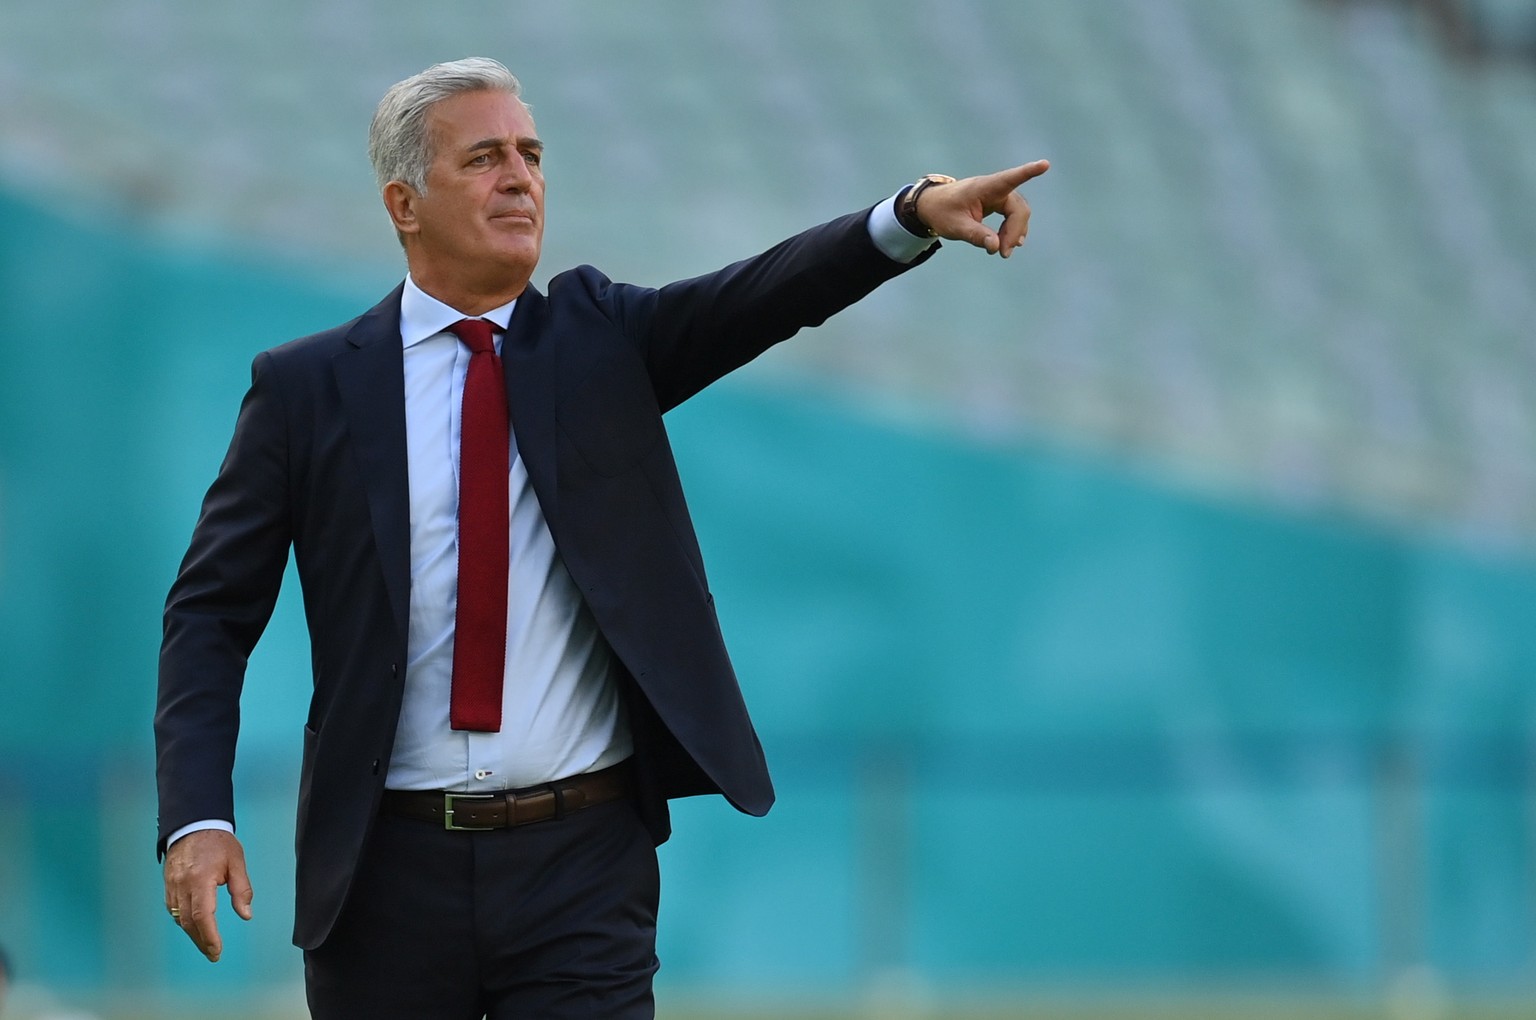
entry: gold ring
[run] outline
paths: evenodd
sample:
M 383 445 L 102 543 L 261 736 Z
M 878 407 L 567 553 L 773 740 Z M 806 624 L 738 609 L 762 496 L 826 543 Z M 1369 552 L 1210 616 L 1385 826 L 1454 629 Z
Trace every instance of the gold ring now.
M 170 907 L 169 910 L 170 916 L 174 919 L 179 919 L 181 911 L 176 907 Z

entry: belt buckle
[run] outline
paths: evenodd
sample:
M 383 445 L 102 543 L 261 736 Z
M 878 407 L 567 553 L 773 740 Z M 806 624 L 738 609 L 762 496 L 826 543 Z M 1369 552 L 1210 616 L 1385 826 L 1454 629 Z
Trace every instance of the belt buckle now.
M 476 794 L 444 793 L 444 829 L 450 831 L 493 831 L 495 826 L 478 826 L 456 825 L 454 821 L 454 804 L 456 800 L 472 800 L 487 801 L 495 799 L 496 795 L 492 794 Z

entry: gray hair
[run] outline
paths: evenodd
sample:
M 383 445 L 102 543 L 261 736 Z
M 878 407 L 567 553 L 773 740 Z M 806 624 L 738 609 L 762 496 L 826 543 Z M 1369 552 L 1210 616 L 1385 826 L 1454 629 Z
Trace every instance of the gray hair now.
M 369 153 L 379 189 L 394 180 L 404 181 L 419 193 L 425 193 L 427 172 L 433 158 L 432 140 L 427 129 L 427 117 L 432 105 L 462 93 L 488 90 L 505 92 L 520 98 L 521 84 L 503 64 L 490 58 L 473 57 L 435 65 L 394 85 L 385 93 L 376 110 L 369 130 Z

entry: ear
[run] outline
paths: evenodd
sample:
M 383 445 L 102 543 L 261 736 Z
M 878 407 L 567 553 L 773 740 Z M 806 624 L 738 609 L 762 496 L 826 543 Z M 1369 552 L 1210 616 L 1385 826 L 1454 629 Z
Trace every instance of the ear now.
M 395 180 L 386 184 L 382 190 L 381 197 L 397 232 L 402 235 L 418 233 L 420 228 L 416 216 L 416 205 L 419 195 L 409 184 L 399 180 Z

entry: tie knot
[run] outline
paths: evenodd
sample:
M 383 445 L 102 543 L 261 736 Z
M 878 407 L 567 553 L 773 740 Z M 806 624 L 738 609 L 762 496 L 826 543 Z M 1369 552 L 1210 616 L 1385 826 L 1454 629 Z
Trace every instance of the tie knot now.
M 490 352 L 494 354 L 493 333 L 500 329 L 493 322 L 479 318 L 466 318 L 452 324 L 449 328 L 475 354 Z

